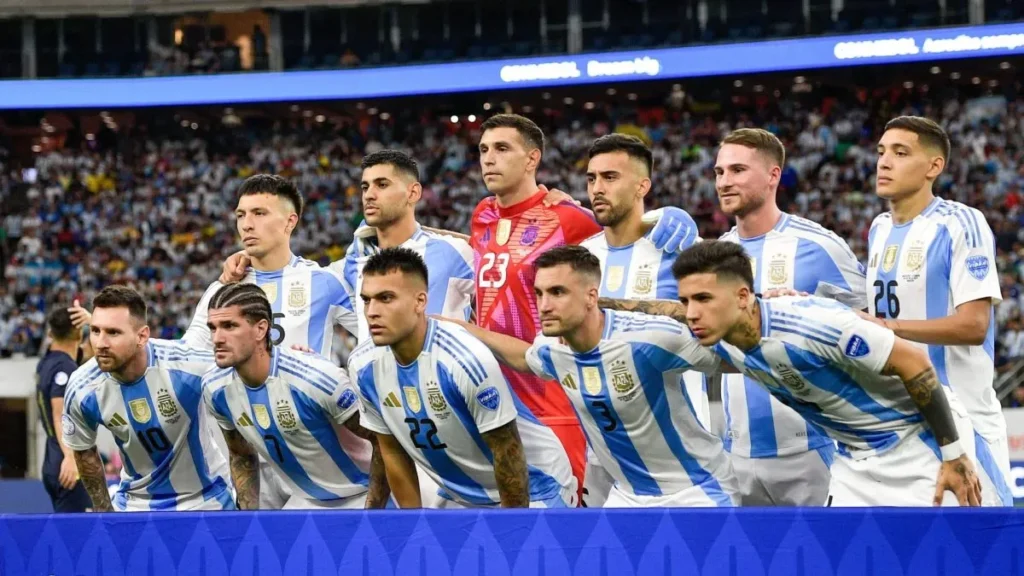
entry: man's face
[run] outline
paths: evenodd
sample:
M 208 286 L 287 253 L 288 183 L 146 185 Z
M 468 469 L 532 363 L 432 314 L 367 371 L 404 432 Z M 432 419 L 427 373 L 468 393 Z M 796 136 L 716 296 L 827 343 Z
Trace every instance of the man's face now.
M 545 336 L 557 337 L 572 333 L 582 325 L 591 306 L 596 304 L 598 288 L 596 283 L 588 280 L 586 276 L 574 271 L 567 263 L 556 266 L 537 270 L 534 285 L 542 331 Z
M 420 278 L 395 270 L 383 275 L 365 275 L 362 282 L 360 295 L 364 304 L 364 313 L 373 342 L 378 346 L 388 346 L 400 341 L 411 335 L 425 314 L 427 299 L 427 286 Z
M 749 299 L 750 291 L 741 283 L 727 280 L 720 280 L 715 273 L 702 273 L 688 276 L 678 280 L 679 300 L 686 308 L 687 325 L 703 346 L 711 346 L 721 341 L 739 320 L 742 299 Z
M 386 228 L 408 214 L 412 213 L 420 195 L 418 188 L 414 182 L 410 182 L 409 176 L 402 173 L 389 164 L 380 164 L 366 168 L 363 172 L 361 184 L 364 219 L 369 226 L 380 228 Z
M 597 155 L 590 159 L 587 171 L 588 193 L 596 219 L 602 226 L 613 227 L 624 220 L 636 211 L 643 211 L 642 199 L 650 188 L 649 175 L 646 174 L 646 167 L 623 151 L 617 151 Z
M 778 183 L 781 172 L 781 167 L 771 165 L 767 158 L 755 149 L 738 144 L 725 144 L 720 147 L 715 167 L 716 179 L 716 188 L 722 211 L 731 216 L 742 217 L 755 211 L 767 202 L 772 191 Z
M 99 368 L 104 372 L 119 372 L 134 356 L 147 341 L 149 333 L 149 328 L 131 316 L 127 307 L 115 307 L 111 308 L 97 308 L 92 312 L 90 340 Z
M 524 140 L 516 128 L 506 127 L 497 127 L 486 131 L 482 134 L 479 146 L 481 172 L 484 183 L 489 192 L 499 195 L 509 191 L 515 191 L 525 177 L 535 171 L 540 158 L 540 151 L 536 149 L 528 150 Z
M 237 229 L 246 252 L 250 257 L 261 258 L 281 246 L 289 243 L 290 235 L 298 219 L 295 209 L 287 199 L 271 194 L 250 194 L 240 197 L 235 213 Z
M 890 129 L 884 133 L 877 146 L 878 157 L 876 165 L 876 192 L 879 197 L 888 200 L 898 199 L 917 192 L 925 186 L 929 179 L 936 178 L 944 166 L 941 154 L 922 145 L 918 134 L 902 129 Z
M 248 360 L 259 346 L 265 346 L 263 339 L 268 335 L 269 327 L 267 320 L 262 320 L 253 325 L 244 317 L 240 306 L 231 306 L 209 310 L 207 323 L 214 347 L 215 363 L 220 368 L 239 366 Z

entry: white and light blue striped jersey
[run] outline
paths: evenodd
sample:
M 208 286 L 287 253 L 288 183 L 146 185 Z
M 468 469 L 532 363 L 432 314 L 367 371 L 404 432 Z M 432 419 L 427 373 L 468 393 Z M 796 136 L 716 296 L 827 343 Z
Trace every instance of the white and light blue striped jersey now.
M 280 270 L 267 272 L 251 269 L 242 282 L 256 284 L 263 290 L 271 304 L 273 312 L 273 324 L 270 335 L 275 346 L 290 348 L 294 345 L 305 346 L 326 357 L 330 356 L 333 340 L 333 324 L 336 320 L 352 333 L 356 330 L 357 324 L 349 293 L 340 275 L 313 262 L 293 255 L 288 265 Z M 212 350 L 213 346 L 207 323 L 209 303 L 213 296 L 223 285 L 218 280 L 210 286 L 201 298 L 189 327 L 183 339 L 194 347 Z M 348 314 L 337 314 L 341 310 Z
M 685 326 L 667 317 L 604 310 L 604 333 L 597 347 L 587 353 L 575 353 L 568 346 L 541 336 L 527 352 L 527 362 L 538 376 L 558 381 L 572 403 L 591 447 L 602 466 L 625 493 L 643 496 L 669 495 L 691 487 L 698 487 L 706 493 L 710 502 L 729 507 L 736 489 L 729 460 L 720 440 L 701 423 L 687 389 L 681 385 L 680 373 L 691 369 L 714 373 L 720 368 L 721 361 L 711 350 L 700 345 Z
M 372 445 L 342 427 L 345 421 L 357 414 L 359 406 L 356 390 L 343 370 L 321 357 L 274 346 L 272 353 L 270 373 L 265 383 L 257 388 L 248 387 L 233 368 L 212 368 L 203 378 L 204 401 L 224 430 L 237 430 L 278 473 L 291 488 L 291 494 L 302 494 L 310 500 L 331 501 L 367 492 Z
M 678 301 L 678 284 L 672 273 L 672 266 L 679 252 L 663 252 L 644 236 L 629 246 L 617 247 L 608 246 L 606 234 L 602 232 L 580 243 L 597 257 L 601 264 L 602 276 L 600 296 L 610 298 L 640 300 L 661 299 Z M 707 429 L 711 429 L 710 406 L 707 397 L 707 377 L 702 373 L 687 370 L 681 375 L 701 422 Z M 683 250 L 700 241 L 694 224 L 692 237 L 685 239 L 679 249 Z
M 845 241 L 832 232 L 809 220 L 784 213 L 775 227 L 766 234 L 755 238 L 741 238 L 735 227 L 719 239 L 741 244 L 751 259 L 755 291 L 759 293 L 774 288 L 788 288 L 836 300 L 858 310 L 866 308 L 864 293 L 864 269 Z M 814 425 L 809 423 L 769 395 L 759 385 L 739 375 L 727 374 L 722 377 L 722 394 L 726 417 L 725 446 L 732 454 L 752 458 L 770 458 L 795 454 L 828 446 L 832 441 Z
M 869 261 L 866 292 L 871 314 L 889 319 L 932 320 L 954 315 L 957 307 L 967 302 L 981 299 L 990 300 L 995 304 L 1001 301 L 1000 283 L 995 261 L 994 236 L 982 213 L 961 203 L 935 198 L 922 213 L 906 224 L 894 225 L 891 213 L 880 214 L 874 221 L 869 233 Z M 981 346 L 953 346 L 914 344 L 927 351 L 941 382 L 955 390 L 979 434 L 992 441 L 1004 442 L 1006 437 L 1005 419 L 993 386 L 996 319 L 991 314 L 985 339 Z
M 416 233 L 400 247 L 414 251 L 423 258 L 428 268 L 428 295 L 427 314 L 468 321 L 472 311 L 472 299 L 475 293 L 474 257 L 471 247 L 462 239 L 426 231 L 417 225 Z M 363 311 L 363 303 L 360 296 L 363 266 L 379 249 L 374 239 L 357 238 L 349 247 L 344 259 L 331 264 L 331 269 L 342 276 L 351 295 L 352 308 L 339 311 L 339 316 L 352 312 L 358 319 L 358 332 L 352 332 L 360 343 L 370 339 L 369 331 Z
M 746 352 L 723 341 L 713 349 L 748 377 L 762 384 L 776 398 L 825 431 L 837 441 L 840 455 L 858 459 L 884 452 L 909 435 L 924 432 L 923 418 L 899 378 L 881 375 L 896 340 L 892 331 L 859 317 L 853 310 L 835 301 L 816 297 L 781 297 L 760 301 L 762 339 L 758 345 Z M 956 403 L 955 395 L 949 394 L 950 403 Z
M 424 347 L 416 361 L 407 366 L 399 365 L 390 347 L 375 347 L 370 340 L 357 347 L 350 356 L 349 371 L 361 394 L 362 425 L 369 430 L 393 436 L 413 459 L 440 487 L 441 495 L 469 506 L 495 506 L 501 504 L 494 473 L 493 456 L 482 435 L 512 422 L 516 422 L 528 466 L 531 502 L 558 498 L 573 482 L 569 460 L 555 433 L 536 418 L 511 390 L 494 356 L 485 345 L 456 324 L 429 319 Z
M 233 499 L 228 486 L 226 461 L 212 440 L 210 424 L 202 399 L 202 375 L 213 363 L 213 353 L 192 348 L 176 341 L 150 339 L 146 344 L 147 370 L 136 382 L 122 383 L 100 369 L 94 358 L 75 371 L 66 387 L 63 431 L 65 444 L 75 450 L 85 450 L 95 447 L 98 427 L 104 426 L 111 432 L 121 453 L 123 464 L 120 483 L 112 500 L 113 507 L 119 511 L 186 510 L 218 508 L 234 509 Z

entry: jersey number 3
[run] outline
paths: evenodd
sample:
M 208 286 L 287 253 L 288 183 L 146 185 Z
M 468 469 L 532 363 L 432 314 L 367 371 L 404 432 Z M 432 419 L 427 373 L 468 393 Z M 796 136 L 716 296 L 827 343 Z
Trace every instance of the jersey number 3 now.
M 507 269 L 510 258 L 509 254 L 505 253 L 496 254 L 492 253 L 487 253 L 482 256 L 482 260 L 478 280 L 478 284 L 480 288 L 500 288 L 506 283 L 507 277 Z

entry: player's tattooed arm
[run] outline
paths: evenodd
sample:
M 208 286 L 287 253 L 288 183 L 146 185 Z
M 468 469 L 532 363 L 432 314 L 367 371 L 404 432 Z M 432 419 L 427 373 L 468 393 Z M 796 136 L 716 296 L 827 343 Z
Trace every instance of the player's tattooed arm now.
M 80 478 L 92 502 L 94 512 L 114 512 L 111 502 L 106 482 L 102 461 L 95 447 L 87 450 L 74 450 L 74 456 Z
M 958 433 L 948 400 L 933 366 L 925 353 L 898 336 L 881 373 L 899 377 L 908 393 L 934 434 L 940 446 L 947 445 L 958 440 Z
M 652 315 L 666 316 L 686 325 L 686 307 L 679 302 L 671 300 L 656 299 L 652 300 L 638 300 L 599 298 L 598 303 L 599 308 L 621 311 L 636 312 Z
M 370 440 L 373 450 L 370 467 L 368 494 L 365 505 L 365 509 L 382 509 L 386 507 L 391 491 L 387 476 L 386 469 L 380 447 L 376 435 L 371 433 L 371 438 Z
M 524 450 L 516 423 L 514 420 L 498 428 L 482 434 L 483 439 L 493 454 L 494 470 L 496 482 L 500 496 L 501 506 L 507 508 L 527 508 L 530 504 L 528 473 Z
M 229 451 L 229 462 L 232 481 L 236 491 L 238 508 L 242 510 L 259 510 L 260 479 L 257 453 L 237 430 L 223 430 L 224 439 Z

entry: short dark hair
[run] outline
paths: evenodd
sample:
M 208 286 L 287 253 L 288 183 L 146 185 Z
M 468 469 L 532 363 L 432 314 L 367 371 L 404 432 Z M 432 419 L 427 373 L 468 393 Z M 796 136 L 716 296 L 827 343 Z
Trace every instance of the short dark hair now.
M 884 130 L 897 129 L 905 130 L 918 135 L 919 140 L 923 145 L 934 148 L 940 151 L 944 160 L 948 161 L 951 151 L 951 142 L 946 132 L 939 124 L 928 118 L 916 116 L 899 116 L 889 121 L 885 126 Z
M 564 245 L 545 251 L 533 262 L 536 270 L 550 268 L 562 265 L 567 265 L 575 272 L 590 276 L 597 281 L 602 280 L 600 260 L 586 248 L 576 245 Z
M 734 144 L 753 149 L 765 156 L 782 168 L 785 164 L 785 147 L 779 138 L 774 134 L 766 130 L 758 128 L 740 128 L 731 132 L 722 140 L 721 144 Z
M 273 325 L 273 313 L 271 305 L 264 291 L 255 284 L 247 283 L 229 283 L 218 289 L 209 302 L 208 311 L 236 306 L 240 306 L 242 315 L 252 326 L 265 319 L 269 325 Z M 268 351 L 272 348 L 272 340 L 268 329 L 265 345 Z
M 130 287 L 122 285 L 111 285 L 102 289 L 93 300 L 93 309 L 104 308 L 117 308 L 126 307 L 132 317 L 144 323 L 148 322 L 148 306 L 139 292 Z
M 391 247 L 380 251 L 369 258 L 363 268 L 362 272 L 363 276 L 382 276 L 394 271 L 398 271 L 404 274 L 417 276 L 428 286 L 428 269 L 422 257 L 414 251 L 406 248 L 398 247 Z
M 303 198 L 294 184 L 290 181 L 280 176 L 271 174 L 254 174 L 243 181 L 237 192 L 237 199 L 247 195 L 268 194 L 286 199 L 292 203 L 297 215 L 301 218 L 304 206 Z
M 497 114 L 484 121 L 481 125 L 481 132 L 485 132 L 492 129 L 503 127 L 512 128 L 516 130 L 524 141 L 527 149 L 535 148 L 540 150 L 543 155 L 545 145 L 544 134 L 538 125 L 527 117 L 515 114 Z
M 754 289 L 753 273 L 750 258 L 740 244 L 726 241 L 709 240 L 694 244 L 679 255 L 673 265 L 672 270 L 675 279 L 679 280 L 695 274 L 712 273 L 718 276 L 727 275 L 743 281 L 750 289 Z
M 79 334 L 75 328 L 66 306 L 59 306 L 49 314 L 47 322 L 48 329 L 54 340 L 65 342 L 78 340 Z
M 408 155 L 397 150 L 385 149 L 367 155 L 362 159 L 361 167 L 364 171 L 371 167 L 379 165 L 390 165 L 396 170 L 410 177 L 415 181 L 419 181 L 419 170 L 418 165 L 414 159 Z
M 588 157 L 591 159 L 598 155 L 616 152 L 625 152 L 628 157 L 641 161 L 646 167 L 649 176 L 653 170 L 653 155 L 651 150 L 640 138 L 630 135 L 614 133 L 603 136 L 595 140 L 589 150 Z

